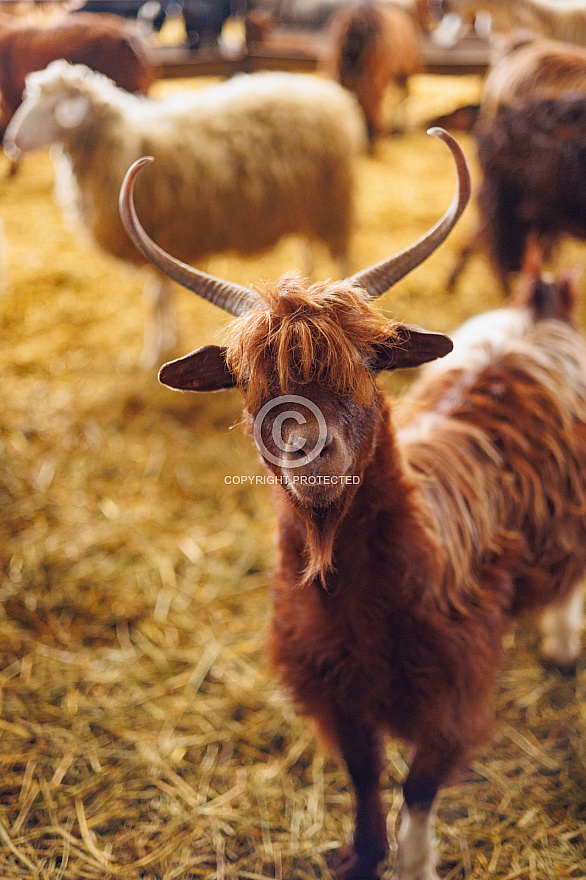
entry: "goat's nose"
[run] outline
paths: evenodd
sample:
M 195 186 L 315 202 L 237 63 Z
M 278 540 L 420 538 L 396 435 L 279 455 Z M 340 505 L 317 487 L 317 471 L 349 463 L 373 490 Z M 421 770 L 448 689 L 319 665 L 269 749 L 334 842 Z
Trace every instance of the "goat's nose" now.
M 333 459 L 340 444 L 340 440 L 335 430 L 329 429 L 325 438 L 320 433 L 318 426 L 305 425 L 297 425 L 289 431 L 286 440 L 286 447 L 284 457 L 286 461 L 293 463 L 302 459 L 309 457 L 307 464 L 316 463 L 324 464 Z
M 293 441 L 289 441 L 289 446 L 293 446 L 297 447 L 289 450 L 292 458 L 302 458 L 310 455 L 315 459 L 324 458 L 333 453 L 337 442 L 331 432 L 328 433 L 322 446 L 319 437 L 318 440 L 304 436 L 299 438 L 297 442 Z
M 316 457 L 324 459 L 335 454 L 336 449 L 339 441 L 332 430 L 328 430 L 323 447 L 321 449 Z

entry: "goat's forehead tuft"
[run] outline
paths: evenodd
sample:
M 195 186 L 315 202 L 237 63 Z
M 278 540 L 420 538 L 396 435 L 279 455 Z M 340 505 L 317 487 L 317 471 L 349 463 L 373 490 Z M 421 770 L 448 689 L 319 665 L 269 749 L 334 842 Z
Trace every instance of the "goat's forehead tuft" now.
M 300 319 L 310 314 L 325 316 L 329 311 L 333 316 L 336 311 L 351 312 L 356 315 L 362 313 L 370 319 L 384 319 L 378 309 L 370 303 L 366 294 L 363 290 L 347 281 L 326 281 L 311 284 L 303 280 L 299 273 L 290 273 L 285 275 L 276 282 L 257 287 L 260 296 L 259 309 L 270 312 L 276 316 L 290 317 L 298 315 Z
M 374 377 L 369 367 L 370 359 L 377 345 L 393 337 L 396 324 L 386 319 L 372 303 L 368 302 L 364 291 L 349 282 L 323 282 L 308 286 L 299 275 L 288 275 L 275 283 L 259 289 L 259 304 L 231 324 L 227 354 L 228 364 L 254 407 L 277 384 L 284 393 L 292 393 L 291 387 L 316 382 L 321 386 L 368 403 L 374 398 Z

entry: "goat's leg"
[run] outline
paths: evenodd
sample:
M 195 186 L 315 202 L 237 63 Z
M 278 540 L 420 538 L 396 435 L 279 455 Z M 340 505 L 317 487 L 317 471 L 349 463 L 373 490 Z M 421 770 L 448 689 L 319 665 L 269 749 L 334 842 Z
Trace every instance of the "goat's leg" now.
M 438 880 L 436 869 L 437 857 L 434 827 L 436 810 L 435 799 L 439 788 L 447 781 L 453 770 L 461 762 L 463 750 L 458 748 L 447 749 L 426 747 L 417 751 L 414 758 L 408 775 L 403 786 L 404 804 L 401 815 L 401 824 L 398 836 L 399 852 L 393 880 Z
M 404 805 L 402 812 L 402 819 L 400 831 L 398 836 L 399 852 L 399 857 L 396 871 L 393 876 L 394 880 L 438 880 L 436 869 L 437 858 L 434 825 L 436 811 L 434 805 L 414 805 L 410 807 Z
M 434 802 L 440 784 L 428 779 L 417 779 L 410 773 L 404 785 L 405 802 L 401 814 L 401 824 L 398 836 L 399 853 L 393 880 L 438 880 L 436 869 L 437 856 L 434 826 L 436 809 Z
M 140 360 L 141 367 L 151 367 L 155 365 L 162 354 L 172 351 L 177 341 L 177 328 L 173 298 L 173 290 L 171 281 L 158 273 L 147 282 L 144 289 L 143 298 L 147 311 L 145 318 L 144 344 Z
M 388 847 L 385 816 L 380 793 L 380 777 L 382 766 L 382 738 L 379 732 L 369 726 L 346 719 L 338 724 L 336 732 L 337 743 L 347 766 L 355 792 L 355 826 L 353 842 L 346 851 L 337 870 L 337 876 L 346 880 L 375 880 L 379 875 L 379 866 L 386 856 Z
M 562 603 L 551 606 L 543 612 L 540 623 L 541 635 L 540 653 L 545 662 L 565 672 L 574 671 L 581 649 L 581 635 L 583 623 L 584 607 L 584 599 L 583 586 L 579 583 Z

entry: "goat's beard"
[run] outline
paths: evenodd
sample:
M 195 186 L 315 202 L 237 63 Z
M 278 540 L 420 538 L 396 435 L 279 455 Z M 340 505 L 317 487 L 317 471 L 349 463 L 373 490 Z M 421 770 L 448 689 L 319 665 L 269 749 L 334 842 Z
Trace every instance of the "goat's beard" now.
M 306 491 L 298 489 L 292 480 L 293 474 L 284 473 L 283 476 L 290 481 L 286 483 L 288 493 L 296 505 L 300 505 L 307 511 L 312 511 L 317 515 L 324 514 L 331 508 L 339 509 L 343 504 L 343 497 L 345 488 L 341 481 L 335 485 L 321 486 L 308 486 Z
M 287 490 L 294 503 L 298 515 L 305 525 L 307 541 L 306 548 L 306 565 L 301 577 L 300 586 L 306 586 L 317 580 L 323 588 L 327 590 L 327 575 L 335 569 L 334 545 L 338 530 L 351 504 L 358 488 L 354 486 L 349 486 L 326 506 L 312 505 L 300 500 L 291 490 Z

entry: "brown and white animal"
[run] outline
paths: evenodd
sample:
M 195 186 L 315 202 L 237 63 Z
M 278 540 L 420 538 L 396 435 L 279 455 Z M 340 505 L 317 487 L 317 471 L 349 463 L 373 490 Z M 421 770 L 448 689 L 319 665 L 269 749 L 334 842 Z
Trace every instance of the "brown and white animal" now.
M 549 37 L 565 42 L 586 46 L 586 0 L 519 0 L 455 0 L 443 0 L 444 13 L 458 15 L 464 21 L 469 21 L 481 12 L 490 13 L 492 33 L 508 33 L 516 28 L 523 28 L 545 37 Z
M 478 197 L 479 223 L 462 249 L 448 281 L 448 288 L 453 290 L 471 255 L 487 250 L 504 291 L 509 292 L 509 275 L 522 269 L 527 239 L 533 234 L 542 243 L 544 259 L 549 259 L 563 234 L 586 238 L 586 168 L 582 157 L 586 145 L 583 110 L 586 105 L 586 49 L 550 40 L 538 39 L 514 45 L 492 68 L 486 80 L 475 130 L 482 176 Z
M 324 60 L 324 68 L 329 75 L 343 86 L 356 95 L 365 117 L 369 138 L 371 142 L 387 128 L 384 116 L 383 101 L 390 85 L 399 90 L 403 102 L 407 98 L 409 77 L 421 70 L 421 55 L 416 24 L 412 15 L 400 5 L 383 0 L 362 0 L 340 8 L 332 19 L 330 33 L 330 48 Z
M 323 242 L 339 263 L 347 261 L 353 217 L 353 192 L 355 161 L 365 144 L 364 126 L 356 99 L 337 84 L 311 76 L 282 73 L 245 74 L 198 91 L 182 91 L 160 101 L 127 94 L 109 80 L 83 66 L 59 61 L 27 78 L 26 98 L 6 131 L 5 148 L 26 151 L 60 143 L 63 154 L 56 158 L 58 194 L 67 212 L 74 211 L 95 241 L 114 256 L 136 263 L 145 262 L 124 233 L 118 210 L 118 194 L 127 167 L 146 152 L 158 160 L 140 183 L 137 195 L 148 230 L 164 248 L 173 249 L 184 261 L 196 264 L 219 252 L 250 256 L 269 250 L 285 235 L 297 235 L 309 242 Z M 143 363 L 154 364 L 161 351 L 172 349 L 176 336 L 171 284 L 159 272 L 145 292 L 154 314 L 146 323 Z
M 111 78 L 120 87 L 130 92 L 146 94 L 156 77 L 156 69 L 149 44 L 138 27 L 116 15 L 92 13 L 80 13 L 63 17 L 44 25 L 19 20 L 10 15 L 0 14 L 0 127 L 2 134 L 22 101 L 26 76 L 33 71 L 41 70 L 54 60 L 62 58 L 74 64 L 82 64 Z
M 450 209 L 428 234 L 403 252 L 343 281 L 306 286 L 295 273 L 263 288 L 238 287 L 187 267 L 155 247 L 141 228 L 132 204 L 132 187 L 142 160 L 129 171 L 120 199 L 128 232 L 145 255 L 187 287 L 235 315 L 227 347 L 208 345 L 161 368 L 160 381 L 173 388 L 204 392 L 238 385 L 244 397 L 245 414 L 265 462 L 274 475 L 280 540 L 270 645 L 275 666 L 302 711 L 315 719 L 324 737 L 345 761 L 356 792 L 356 831 L 337 875 L 348 880 L 375 880 L 387 851 L 387 837 L 380 791 L 383 734 L 390 733 L 413 745 L 413 758 L 403 787 L 405 803 L 399 838 L 397 880 L 437 879 L 432 825 L 436 792 L 464 765 L 473 748 L 487 737 L 493 679 L 501 662 L 503 632 L 522 611 L 549 606 L 542 650 L 562 665 L 574 663 L 579 651 L 581 600 L 578 583 L 586 567 L 586 345 L 572 324 L 570 290 L 533 279 L 517 305 L 475 318 L 455 336 L 454 352 L 449 337 L 385 319 L 372 301 L 422 261 L 444 240 L 468 201 L 470 183 L 465 160 L 454 139 L 440 131 L 456 159 L 460 185 Z M 430 366 L 402 404 L 386 399 L 376 381 L 379 371 L 412 367 L 445 356 L 444 360 Z

